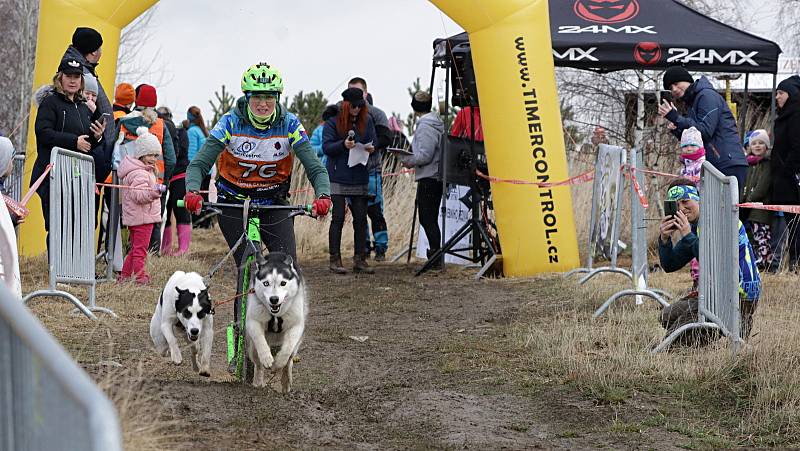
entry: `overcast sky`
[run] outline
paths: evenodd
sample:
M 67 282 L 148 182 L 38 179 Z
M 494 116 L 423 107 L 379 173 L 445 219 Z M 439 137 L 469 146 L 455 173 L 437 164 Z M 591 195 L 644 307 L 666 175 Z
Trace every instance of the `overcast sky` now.
M 429 84 L 433 39 L 464 31 L 426 0 L 344 0 L 328 1 L 294 0 L 278 2 L 271 0 L 161 0 L 157 5 L 151 28 L 151 40 L 140 54 L 144 58 L 160 50 L 158 61 L 164 65 L 166 84 L 158 87 L 159 104 L 172 107 L 180 119 L 189 105 L 197 105 L 205 112 L 210 111 L 208 101 L 223 83 L 237 97 L 241 95 L 240 82 L 243 71 L 251 65 L 263 61 L 281 70 L 285 85 L 284 95 L 320 90 L 332 101 L 337 101 L 348 80 L 355 75 L 365 78 L 377 105 L 389 113 L 396 111 L 405 116 L 410 110 L 410 99 L 406 89 L 419 76 L 425 88 Z M 149 82 L 145 79 L 117 81 Z
M 157 5 L 150 30 L 151 40 L 139 54 L 144 60 L 159 52 L 158 62 L 163 66 L 163 75 L 151 79 L 117 81 L 158 83 L 159 105 L 171 106 L 179 119 L 189 105 L 198 105 L 205 112 L 210 111 L 208 101 L 223 83 L 238 98 L 241 73 L 250 65 L 264 60 L 278 68 L 284 76 L 286 94 L 290 96 L 300 91 L 321 90 L 331 102 L 338 100 L 347 80 L 356 75 L 366 78 L 376 103 L 388 113 L 397 112 L 405 116 L 410 110 L 407 88 L 419 76 L 425 88 L 429 83 L 433 39 L 461 32 L 461 28 L 426 0 L 294 0 L 279 2 L 272 0 L 161 0 Z M 754 5 L 745 30 L 783 44 L 774 24 L 775 0 L 746 0 Z M 437 83 L 436 90 L 443 96 L 442 83 Z

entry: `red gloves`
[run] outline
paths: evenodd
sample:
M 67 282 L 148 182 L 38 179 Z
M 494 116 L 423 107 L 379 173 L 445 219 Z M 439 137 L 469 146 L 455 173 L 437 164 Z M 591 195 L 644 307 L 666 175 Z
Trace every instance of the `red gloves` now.
M 312 215 L 318 217 L 323 217 L 327 215 L 332 205 L 331 199 L 328 196 L 324 195 L 317 199 L 312 202 Z
M 194 214 L 198 214 L 202 208 L 203 200 L 202 196 L 195 192 L 187 192 L 184 198 L 185 208 L 190 212 Z

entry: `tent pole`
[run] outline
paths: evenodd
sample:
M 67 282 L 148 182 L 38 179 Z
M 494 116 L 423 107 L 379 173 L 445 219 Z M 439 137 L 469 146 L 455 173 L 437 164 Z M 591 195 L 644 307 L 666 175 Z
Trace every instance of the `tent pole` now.
M 746 116 L 749 110 L 749 101 L 750 103 L 749 94 L 749 73 L 745 73 L 744 99 L 742 105 L 742 111 L 740 112 L 739 123 L 739 128 L 743 137 L 746 135 Z
M 643 71 L 637 70 L 635 72 L 638 78 L 637 99 L 637 110 L 635 127 L 634 132 L 634 140 L 633 147 L 637 149 L 641 149 L 643 140 L 645 120 L 645 104 L 644 99 L 646 84 L 646 79 Z

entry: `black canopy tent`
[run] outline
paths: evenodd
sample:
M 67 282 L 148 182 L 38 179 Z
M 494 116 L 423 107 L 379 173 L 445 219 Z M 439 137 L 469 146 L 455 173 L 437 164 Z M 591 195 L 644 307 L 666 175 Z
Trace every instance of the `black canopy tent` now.
M 639 70 L 663 69 L 675 65 L 681 65 L 692 71 L 745 73 L 745 98 L 749 90 L 749 73 L 773 73 L 773 94 L 777 79 L 778 59 L 781 49 L 776 43 L 737 29 L 708 17 L 674 0 L 549 0 L 550 27 L 555 66 L 589 70 L 602 73 L 628 69 Z M 434 61 L 449 58 L 450 50 L 469 46 L 469 37 L 465 32 L 450 37 L 434 40 Z M 771 111 L 774 117 L 774 93 Z

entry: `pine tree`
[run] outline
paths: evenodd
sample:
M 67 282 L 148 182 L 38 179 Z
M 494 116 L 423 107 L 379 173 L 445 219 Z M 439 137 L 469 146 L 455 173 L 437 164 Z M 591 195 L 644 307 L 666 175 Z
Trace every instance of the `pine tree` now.
M 213 118 L 207 126 L 210 128 L 214 126 L 224 114 L 231 110 L 234 106 L 236 101 L 235 97 L 228 92 L 224 84 L 223 84 L 220 91 L 215 92 L 214 95 L 216 99 L 216 104 L 214 100 L 208 100 L 213 112 Z

